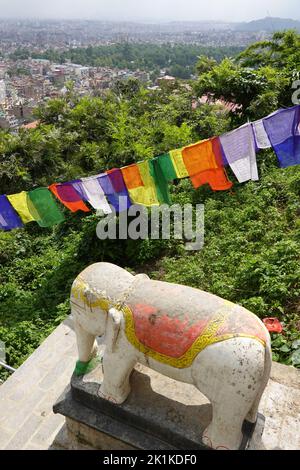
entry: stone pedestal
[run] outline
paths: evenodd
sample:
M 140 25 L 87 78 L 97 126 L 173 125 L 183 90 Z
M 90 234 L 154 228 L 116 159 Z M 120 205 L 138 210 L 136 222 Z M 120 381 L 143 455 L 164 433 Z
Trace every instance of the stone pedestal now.
M 143 366 L 138 365 L 132 374 L 131 381 L 132 392 L 124 404 L 120 405 L 113 404 L 99 397 L 98 392 L 102 379 L 102 367 L 100 366 L 88 375 L 83 377 L 77 377 L 73 375 L 70 386 L 54 406 L 53 411 L 66 417 L 66 431 L 69 442 L 68 448 L 81 448 L 85 445 L 89 448 L 111 450 L 139 449 L 152 450 L 208 450 L 201 442 L 201 435 L 211 420 L 211 406 L 207 399 L 192 385 L 184 384 L 165 377 Z M 264 418 L 260 415 L 256 427 L 244 422 L 244 439 L 241 448 L 261 448 L 261 437 L 264 425 Z

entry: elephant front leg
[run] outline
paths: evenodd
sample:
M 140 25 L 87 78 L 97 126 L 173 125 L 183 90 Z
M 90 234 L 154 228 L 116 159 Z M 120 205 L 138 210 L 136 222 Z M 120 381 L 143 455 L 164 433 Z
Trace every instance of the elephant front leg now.
M 75 371 L 74 370 L 75 375 L 80 376 L 87 374 L 97 367 L 100 362 L 100 359 L 97 355 L 98 349 L 95 335 L 88 333 L 80 324 L 75 317 L 74 326 L 76 335 L 78 352 L 79 359 L 76 364 Z
M 127 398 L 131 390 L 129 381 L 130 375 L 136 363 L 136 359 L 132 357 L 128 357 L 117 353 L 110 353 L 105 352 L 103 359 L 103 381 L 99 391 L 99 396 L 117 404 L 123 403 Z

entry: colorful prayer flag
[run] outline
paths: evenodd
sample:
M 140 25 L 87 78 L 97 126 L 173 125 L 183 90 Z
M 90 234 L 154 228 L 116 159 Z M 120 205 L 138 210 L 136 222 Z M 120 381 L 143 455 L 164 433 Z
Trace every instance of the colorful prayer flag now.
M 9 201 L 12 205 L 13 207 L 19 215 L 21 219 L 24 224 L 37 220 L 39 216 L 34 208 L 35 207 L 29 207 L 28 204 L 28 196 L 27 192 L 24 191 L 17 194 L 9 195 L 7 197 Z
M 264 126 L 263 121 L 262 119 L 252 123 L 253 130 L 255 138 L 256 146 L 258 150 L 261 149 L 266 149 L 271 148 L 271 144 L 265 129 Z
M 155 158 L 155 160 L 157 159 L 159 167 L 160 167 L 162 173 L 163 173 L 164 177 L 167 182 L 173 182 L 176 178 L 177 180 L 177 174 L 173 164 L 173 162 L 169 153 L 167 153 L 159 156 Z
M 205 184 L 209 184 L 212 189 L 217 191 L 230 189 L 232 187 L 232 183 L 228 179 L 223 166 L 221 148 L 220 143 L 218 138 L 207 140 L 205 140 L 196 144 L 183 149 L 183 159 L 190 176 L 193 185 L 196 189 Z
M 178 179 L 180 179 L 188 177 L 189 175 L 183 160 L 182 151 L 184 149 L 176 149 L 178 150 L 173 150 L 169 152 L 171 160 L 173 164 Z
M 69 182 L 75 190 L 80 196 L 80 197 L 83 201 L 87 201 L 88 199 L 88 197 L 83 187 L 81 179 L 76 179 L 78 180 L 73 180 Z
M 251 124 L 249 123 L 231 132 L 226 133 L 219 138 L 227 161 L 238 180 L 241 183 L 251 180 L 256 181 L 259 179 L 258 174 L 255 143 L 253 131 Z
M 81 183 L 87 198 L 87 200 L 94 209 L 103 211 L 104 214 L 109 214 L 112 212 L 108 202 L 99 181 L 99 175 L 92 177 L 86 178 L 82 178 Z
M 122 173 L 127 189 L 130 190 L 138 188 L 144 185 L 139 169 L 136 163 L 128 166 L 121 168 Z
M 189 176 L 195 188 L 208 183 L 213 190 L 227 190 L 233 185 L 228 179 L 224 166 L 229 165 L 240 183 L 250 180 L 258 181 L 258 173 L 256 157 L 256 150 L 272 146 L 282 168 L 300 164 L 300 105 L 291 108 L 279 110 L 260 120 L 246 124 L 224 135 L 190 145 L 181 149 L 173 150 L 152 160 L 130 165 L 121 169 L 112 169 L 100 175 L 49 186 L 49 190 L 72 212 L 80 210 L 87 212 L 91 211 L 83 202 L 87 201 L 97 210 L 101 209 L 105 213 L 111 213 L 111 204 L 118 212 L 128 209 L 133 202 L 141 205 L 150 206 L 166 203 L 171 204 L 168 184 L 178 178 L 185 178 Z M 38 188 L 28 193 L 24 191 L 17 194 L 0 196 L 0 228 L 4 230 L 21 227 L 23 223 L 37 221 L 40 226 L 49 227 L 63 220 L 63 215 L 47 188 Z
M 0 228 L 3 230 L 8 231 L 17 228 L 23 227 L 23 224 L 20 218 L 13 208 L 6 195 L 0 195 Z
M 120 193 L 127 190 L 122 173 L 120 169 L 115 168 L 110 170 L 106 171 L 107 176 L 108 175 L 111 182 L 114 190 L 116 193 Z
M 109 192 L 107 196 L 110 203 L 115 209 L 118 213 L 129 209 L 132 205 L 128 191 L 126 187 L 122 172 L 120 169 L 113 169 L 106 172 L 109 180 L 114 191 L 110 193 Z
M 145 161 L 140 163 L 131 165 L 127 167 L 121 169 L 124 179 L 126 185 L 130 196 L 131 201 L 136 204 L 144 205 L 150 207 L 150 206 L 159 205 L 155 184 L 153 179 L 150 173 L 149 162 Z
M 182 152 L 184 163 L 187 169 L 189 176 L 193 176 L 201 172 L 218 168 L 215 158 L 212 151 L 212 144 L 210 140 L 204 140 L 195 144 L 185 147 Z
M 168 183 L 170 179 L 172 180 L 176 179 L 176 174 L 172 163 L 173 174 L 169 167 L 169 163 L 165 164 L 170 157 L 167 155 L 163 155 L 150 160 L 149 163 L 150 173 L 154 181 L 156 188 L 158 199 L 161 204 L 165 203 L 171 205 L 171 201 Z M 167 159 L 164 158 L 167 157 Z
M 274 150 L 278 158 L 281 169 L 300 164 L 300 105 L 287 109 L 282 109 L 262 120 L 269 139 Z
M 84 203 L 80 195 L 74 188 L 71 183 L 64 183 L 60 184 L 52 184 L 49 188 L 52 193 L 72 212 L 76 212 L 80 210 L 84 212 L 90 212 L 90 210 Z
M 36 214 L 37 218 L 35 219 L 38 224 L 42 227 L 51 227 L 64 221 L 64 216 L 54 199 L 50 191 L 46 188 L 38 188 L 29 192 L 28 193 L 28 206 L 31 212 Z

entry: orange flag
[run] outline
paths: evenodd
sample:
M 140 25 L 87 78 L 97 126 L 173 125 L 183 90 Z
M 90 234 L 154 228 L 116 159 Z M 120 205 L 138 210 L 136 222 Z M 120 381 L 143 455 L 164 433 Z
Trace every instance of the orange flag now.
M 232 183 L 228 179 L 225 170 L 223 166 L 221 148 L 220 142 L 218 137 L 212 139 L 203 141 L 193 145 L 184 148 L 182 152 L 184 162 L 194 187 L 197 189 L 202 185 L 207 184 L 214 190 L 226 190 L 232 188 Z
M 144 186 L 140 172 L 138 167 L 137 164 L 133 164 L 122 168 L 121 169 L 126 186 L 128 190 L 135 189 L 141 186 Z

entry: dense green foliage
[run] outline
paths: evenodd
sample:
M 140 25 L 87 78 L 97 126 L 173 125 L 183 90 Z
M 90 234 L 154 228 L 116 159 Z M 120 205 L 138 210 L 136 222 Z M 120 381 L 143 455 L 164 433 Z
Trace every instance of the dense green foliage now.
M 238 60 L 243 63 L 244 66 L 259 67 L 271 66 L 277 70 L 285 69 L 291 71 L 298 71 L 300 59 L 300 35 L 293 31 L 286 32 L 278 32 L 274 34 L 271 40 L 259 42 L 252 45 L 246 50 L 239 55 Z
M 270 41 L 256 43 L 240 54 L 235 60 L 225 59 L 218 65 L 213 64 L 200 77 L 195 86 L 196 93 L 200 96 L 205 92 L 215 99 L 223 98 L 230 102 L 236 103 L 239 107 L 235 114 L 235 122 L 243 122 L 247 117 L 251 120 L 265 116 L 276 109 L 287 106 L 291 106 L 292 84 L 299 76 L 300 52 L 299 54 L 300 35 L 293 31 L 289 31 L 285 33 L 276 33 Z
M 31 53 L 23 49 L 17 49 L 11 56 L 12 59 L 24 59 L 29 57 L 47 59 L 54 62 L 63 63 L 69 60 L 73 63 L 78 63 L 86 66 L 105 67 L 113 67 L 121 69 L 155 71 L 158 73 L 161 68 L 167 69 L 170 74 L 180 78 L 188 79 L 195 70 L 195 66 L 198 56 L 203 55 L 208 56 L 220 61 L 225 57 L 231 57 L 241 52 L 241 48 L 237 46 L 228 46 L 220 47 L 178 44 L 165 44 L 159 45 L 155 44 L 127 43 L 119 43 L 110 45 L 92 46 L 81 48 L 75 48 L 62 52 L 56 50 L 50 49 L 43 53 Z
M 6 343 L 7 361 L 13 366 L 19 366 L 41 341 L 69 312 L 68 296 L 71 284 L 75 276 L 90 263 L 106 260 L 138 272 L 148 272 L 153 278 L 191 285 L 214 293 L 248 308 L 262 318 L 276 315 L 284 324 L 284 335 L 273 335 L 274 359 L 300 367 L 300 303 L 300 166 L 281 170 L 272 151 L 264 151 L 257 156 L 261 179 L 258 183 L 235 184 L 231 192 L 214 193 L 207 186 L 195 191 L 187 179 L 171 187 L 173 201 L 181 204 L 193 202 L 205 204 L 205 245 L 202 251 L 190 253 L 185 251 L 183 242 L 158 240 L 133 241 L 129 240 L 101 241 L 96 237 L 96 226 L 99 220 L 96 215 L 72 214 L 65 209 L 66 221 L 53 229 L 42 229 L 32 222 L 21 230 L 0 234 L 0 339 Z M 164 152 L 223 132 L 234 127 L 237 118 L 245 122 L 248 116 L 247 108 L 241 110 L 238 116 L 230 116 L 220 106 L 206 105 L 192 108 L 193 93 L 179 83 L 175 89 L 158 92 L 147 91 L 135 84 L 111 92 L 104 98 L 85 98 L 77 100 L 70 87 L 65 98 L 50 101 L 37 112 L 42 124 L 36 129 L 12 134 L 0 132 L 0 193 L 9 193 L 96 173 L 108 168 L 152 157 Z M 205 76 L 220 70 L 220 66 L 212 61 L 205 61 L 202 57 L 199 69 Z M 226 61 L 229 78 L 233 67 L 241 67 Z M 259 67 L 251 72 L 256 76 L 262 72 Z M 239 93 L 236 85 L 235 96 L 243 97 L 242 89 Z M 252 116 L 258 117 L 262 110 L 258 109 Z M 271 76 L 274 69 L 268 65 Z

